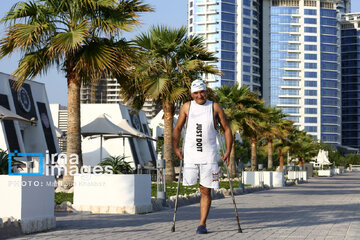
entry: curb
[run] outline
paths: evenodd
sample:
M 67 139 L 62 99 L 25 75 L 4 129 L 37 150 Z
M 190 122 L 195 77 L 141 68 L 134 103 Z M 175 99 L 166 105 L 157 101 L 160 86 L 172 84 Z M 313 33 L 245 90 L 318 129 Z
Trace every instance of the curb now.
M 152 208 L 152 212 L 160 211 L 166 209 L 171 209 L 175 207 L 176 196 L 170 196 L 166 201 L 166 202 L 163 206 L 163 200 L 152 197 L 151 200 Z M 178 200 L 178 207 L 185 206 L 201 202 L 200 201 L 201 195 L 199 190 L 196 192 L 191 194 L 179 195 Z M 252 193 L 272 189 L 267 186 L 260 187 L 262 186 L 252 186 L 250 187 L 245 187 L 244 192 L 242 188 L 234 188 L 234 195 L 239 195 Z M 73 207 L 71 203 L 67 201 L 60 204 L 55 204 L 55 212 L 69 212 L 78 213 Z M 222 199 L 231 196 L 230 189 L 220 188 L 222 189 L 215 189 L 212 194 L 212 200 Z M 293 183 L 285 186 L 295 185 Z

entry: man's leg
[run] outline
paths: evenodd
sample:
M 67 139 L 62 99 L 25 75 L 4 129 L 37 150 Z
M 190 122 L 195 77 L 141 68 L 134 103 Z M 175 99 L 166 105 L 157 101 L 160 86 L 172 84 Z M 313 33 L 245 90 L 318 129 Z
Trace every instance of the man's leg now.
M 200 221 L 199 226 L 201 225 L 206 226 L 206 222 L 209 212 L 211 204 L 211 189 L 203 186 L 200 186 L 201 197 L 200 204 Z

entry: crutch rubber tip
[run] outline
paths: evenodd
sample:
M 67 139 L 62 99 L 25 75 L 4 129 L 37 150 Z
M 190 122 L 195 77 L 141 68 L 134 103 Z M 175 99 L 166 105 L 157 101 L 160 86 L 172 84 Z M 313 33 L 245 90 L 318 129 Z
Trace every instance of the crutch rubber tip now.
M 174 225 L 171 229 L 171 232 L 175 232 L 175 227 Z
M 242 233 L 242 230 L 240 229 L 238 229 L 238 233 Z

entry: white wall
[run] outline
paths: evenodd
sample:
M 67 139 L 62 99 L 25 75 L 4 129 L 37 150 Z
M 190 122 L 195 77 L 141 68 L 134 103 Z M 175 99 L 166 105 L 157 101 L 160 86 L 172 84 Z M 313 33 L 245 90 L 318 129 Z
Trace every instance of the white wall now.
M 23 204 L 22 207 L 22 218 L 30 218 L 46 216 L 54 216 L 54 189 L 53 184 L 55 180 L 53 176 L 23 176 L 22 181 L 26 183 L 26 186 L 22 187 L 22 196 L 21 200 Z M 38 183 L 38 186 L 34 185 Z
M 7 218 L 12 217 L 21 222 L 22 231 L 27 234 L 35 232 L 44 231 L 50 229 L 55 228 L 56 222 L 54 214 L 54 177 L 50 176 L 16 176 L 0 175 L 0 187 L 1 191 L 0 204 L 0 218 Z
M 20 176 L 16 176 L 0 175 L 0 187 L 1 191 L 0 204 L 0 218 L 9 217 L 13 217 L 17 219 L 21 219 L 22 200 L 21 185 L 21 181 L 22 177 Z
M 0 199 L 0 218 L 7 217 L 13 217 L 17 219 L 34 218 L 44 216 L 54 216 L 54 186 L 53 188 L 54 177 L 50 176 L 16 176 L 0 175 L 0 187 L 2 195 Z
M 89 211 L 95 213 L 138 213 L 151 211 L 151 182 L 150 175 L 134 175 L 130 174 L 112 175 L 107 175 L 103 174 L 99 175 L 89 174 L 90 175 L 82 174 L 74 177 L 74 208 L 80 211 Z

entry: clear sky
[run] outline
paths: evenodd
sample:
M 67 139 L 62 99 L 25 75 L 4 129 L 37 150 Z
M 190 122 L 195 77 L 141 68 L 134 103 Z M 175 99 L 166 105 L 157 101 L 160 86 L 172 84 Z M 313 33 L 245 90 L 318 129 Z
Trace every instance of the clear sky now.
M 147 31 L 148 28 L 153 25 L 164 24 L 173 27 L 179 27 L 186 24 L 187 12 L 187 0 L 142 0 L 146 3 L 151 5 L 155 11 L 141 15 L 141 22 L 145 24 L 139 26 L 131 33 L 125 33 L 124 37 L 130 39 L 138 33 Z M 48 97 L 50 103 L 59 103 L 63 105 L 67 105 L 67 83 L 65 75 L 62 71 L 59 71 L 54 67 L 45 74 L 34 79 L 36 81 L 45 83 Z M 0 72 L 11 74 L 17 67 L 19 56 L 20 55 L 16 54 L 11 57 L 6 57 L 0 61 Z M 1 0 L 0 17 L 2 18 L 5 14 L 18 0 Z M 2 37 L 4 34 L 4 25 L 0 25 L 0 31 Z
M 179 27 L 186 24 L 187 12 L 187 0 L 144 0 L 144 2 L 149 3 L 155 10 L 155 12 L 143 14 L 141 20 L 144 24 L 138 27 L 130 34 L 124 34 L 124 37 L 130 39 L 138 33 L 146 31 L 151 25 L 165 24 L 172 27 Z M 35 78 L 35 81 L 37 81 L 45 83 L 48 97 L 50 103 L 59 103 L 63 105 L 67 105 L 67 82 L 64 74 L 55 68 L 51 68 L 45 75 Z M 5 58 L 0 61 L 0 72 L 11 74 L 16 69 L 19 58 L 19 55 L 14 55 L 10 58 Z M 3 17 L 13 4 L 19 1 L 17 0 L 1 0 L 0 17 Z M 360 12 L 360 1 L 356 0 L 352 0 L 352 12 Z M 4 26 L 0 26 L 1 36 L 4 34 Z

